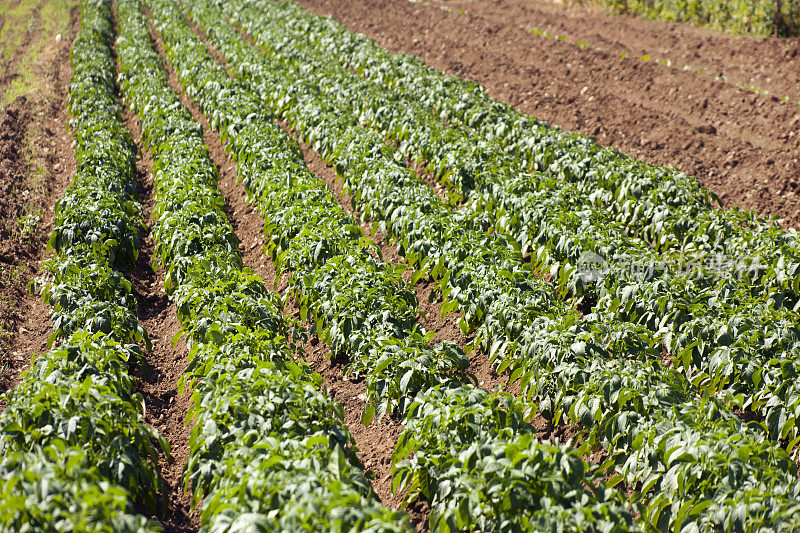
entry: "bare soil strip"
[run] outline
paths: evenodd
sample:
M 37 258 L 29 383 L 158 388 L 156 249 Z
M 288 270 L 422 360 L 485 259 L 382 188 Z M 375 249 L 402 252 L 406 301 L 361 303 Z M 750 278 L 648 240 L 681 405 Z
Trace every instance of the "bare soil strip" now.
M 523 111 L 568 130 L 578 130 L 606 144 L 650 162 L 670 165 L 699 177 L 704 184 L 719 194 L 726 206 L 738 206 L 783 218 L 786 225 L 800 226 L 800 212 L 796 208 L 800 184 L 800 108 L 794 104 L 755 94 L 728 83 L 720 83 L 707 76 L 587 48 L 554 39 L 544 39 L 523 28 L 520 23 L 540 28 L 559 15 L 579 35 L 579 22 L 570 23 L 563 6 L 549 6 L 556 14 L 542 22 L 532 2 L 519 1 L 447 3 L 448 11 L 439 6 L 387 0 L 300 0 L 300 4 L 318 14 L 332 15 L 352 31 L 364 33 L 386 48 L 419 56 L 435 68 L 481 82 L 493 97 L 513 104 Z M 680 25 L 681 43 L 671 48 L 660 23 L 638 19 L 626 21 L 663 44 L 665 57 L 678 58 L 694 48 L 702 55 L 713 46 L 722 47 L 716 57 L 727 73 L 736 71 L 735 65 L 762 65 L 762 54 L 774 58 L 766 63 L 777 70 L 771 81 L 784 71 L 797 79 L 797 61 L 786 61 L 794 66 L 784 66 L 780 58 L 793 52 L 799 41 L 759 45 L 751 38 L 738 38 Z M 614 24 L 603 26 L 599 22 L 591 28 L 613 41 L 617 30 Z
M 186 533 L 199 531 L 199 510 L 191 513 L 191 492 L 183 491 L 182 472 L 188 461 L 190 431 L 186 419 L 191 402 L 191 392 L 186 390 L 182 396 L 178 391 L 178 383 L 188 365 L 187 350 L 183 339 L 173 347 L 173 339 L 181 330 L 176 307 L 172 304 L 163 288 L 165 273 L 163 267 L 153 270 L 154 244 L 151 234 L 155 201 L 153 194 L 154 183 L 152 170 L 154 162 L 149 151 L 143 148 L 141 141 L 141 125 L 138 115 L 125 108 L 124 124 L 137 144 L 138 156 L 135 168 L 138 200 L 142 205 L 146 226 L 140 235 L 139 256 L 130 277 L 137 300 L 139 325 L 148 333 L 152 347 L 150 352 L 145 352 L 145 365 L 133 370 L 145 403 L 144 421 L 159 431 L 170 444 L 169 455 L 159 455 L 158 468 L 166 484 L 167 493 L 161 494 L 160 506 L 155 512 L 142 508 L 139 512 L 159 522 L 167 533 Z M 112 6 L 116 28 L 116 6 Z M 111 48 L 116 58 L 116 43 Z
M 18 98 L 0 114 L 0 218 L 2 222 L 0 245 L 0 393 L 14 387 L 33 356 L 46 350 L 46 342 L 51 332 L 50 311 L 38 295 L 28 294 L 28 283 L 40 274 L 40 263 L 45 257 L 45 244 L 52 229 L 55 200 L 61 197 L 76 171 L 71 138 L 66 128 L 69 118 L 67 108 L 67 89 L 71 74 L 69 63 L 69 45 L 78 31 L 79 13 L 77 7 L 70 12 L 69 32 L 64 35 L 63 43 L 36 68 L 36 74 L 46 89 Z
M 763 38 L 733 35 L 688 24 L 657 21 L 626 15 L 612 15 L 607 11 L 590 3 L 578 7 L 546 1 L 497 0 L 492 2 L 480 2 L 480 13 L 503 17 L 514 16 L 518 25 L 546 31 L 555 36 L 562 36 L 572 43 L 583 42 L 587 48 L 598 48 L 616 55 L 626 54 L 632 59 L 648 57 L 650 61 L 663 63 L 669 61 L 671 68 L 686 69 L 706 77 L 723 79 L 730 83 L 754 87 L 778 97 L 786 96 L 792 102 L 800 101 L 800 38 Z M 433 0 L 432 3 L 474 12 L 475 2 Z
M 150 232 L 153 225 L 152 213 L 155 202 L 152 194 L 153 182 L 152 167 L 153 161 L 148 150 L 140 149 L 141 157 L 137 163 L 137 180 L 139 199 L 143 205 L 148 228 L 142 236 L 139 255 L 132 279 L 138 302 L 140 325 L 148 332 L 152 345 L 152 351 L 145 356 L 148 367 L 138 370 L 139 385 L 146 404 L 145 421 L 160 432 L 170 444 L 170 457 L 160 456 L 159 467 L 169 490 L 164 499 L 164 507 L 150 517 L 161 523 L 167 532 L 191 532 L 199 530 L 199 512 L 191 512 L 191 494 L 184 492 L 182 482 L 182 471 L 188 460 L 190 429 L 187 425 L 186 416 L 191 403 L 190 391 L 184 391 L 183 395 L 178 394 L 178 382 L 188 365 L 186 346 L 183 339 L 173 348 L 173 339 L 181 330 L 176 308 L 170 301 L 163 289 L 164 273 L 163 267 L 154 272 L 151 265 L 154 244 Z M 129 112 L 125 116 L 125 124 L 138 142 L 141 136 L 140 122 L 137 116 Z

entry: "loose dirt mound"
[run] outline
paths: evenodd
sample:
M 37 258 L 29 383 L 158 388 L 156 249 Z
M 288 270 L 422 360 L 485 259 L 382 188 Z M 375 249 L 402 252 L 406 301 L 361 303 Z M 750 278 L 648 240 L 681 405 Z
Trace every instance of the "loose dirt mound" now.
M 25 253 L 25 250 L 20 250 L 20 243 L 17 238 L 18 229 L 13 222 L 22 214 L 25 201 L 23 197 L 23 189 L 28 170 L 26 159 L 24 142 L 31 117 L 26 97 L 19 97 L 7 108 L 0 113 L 0 218 L 4 221 L 0 228 L 0 261 L 7 264 L 12 264 L 17 253 Z
M 6 390 L 10 384 L 10 373 L 5 370 L 14 365 L 16 358 L 9 353 L 13 333 L 16 329 L 19 318 L 16 311 L 20 306 L 23 296 L 22 279 L 31 255 L 31 245 L 19 235 L 19 227 L 17 220 L 22 214 L 25 201 L 24 196 L 24 186 L 28 173 L 24 144 L 30 118 L 28 102 L 24 97 L 19 97 L 0 114 L 0 346 L 3 356 L 0 362 L 4 371 L 0 375 L 0 390 Z
M 46 341 L 51 331 L 49 308 L 38 297 L 27 292 L 28 282 L 39 274 L 39 262 L 44 258 L 44 244 L 52 229 L 54 203 L 61 195 L 76 171 L 70 136 L 66 127 L 69 118 L 66 107 L 68 86 L 71 73 L 69 62 L 69 44 L 77 31 L 79 11 L 73 7 L 62 42 L 46 46 L 31 67 L 37 78 L 37 88 L 16 99 L 0 112 L 0 393 L 14 386 L 33 355 L 46 350 Z
M 672 165 L 695 176 L 720 195 L 726 207 L 735 205 L 784 218 L 787 225 L 800 226 L 800 214 L 796 208 L 800 184 L 800 106 L 769 96 L 761 96 L 700 72 L 686 71 L 639 59 L 532 34 L 526 27 L 569 29 L 576 37 L 601 47 L 615 42 L 637 52 L 659 42 L 658 53 L 676 63 L 691 55 L 709 56 L 698 65 L 712 64 L 726 73 L 761 71 L 759 82 L 777 93 L 797 91 L 800 69 L 791 59 L 800 41 L 766 41 L 730 36 L 690 27 L 630 18 L 611 18 L 597 13 L 580 17 L 571 16 L 572 9 L 522 0 L 504 0 L 497 2 L 443 2 L 444 6 L 384 0 L 299 0 L 302 5 L 319 14 L 331 14 L 353 31 L 365 33 L 387 48 L 416 55 L 437 68 L 481 82 L 493 97 L 515 104 L 521 110 L 569 130 L 578 130 L 625 152 L 651 162 Z M 585 31 L 580 28 L 590 18 L 597 19 Z M 626 35 L 640 35 L 628 43 Z

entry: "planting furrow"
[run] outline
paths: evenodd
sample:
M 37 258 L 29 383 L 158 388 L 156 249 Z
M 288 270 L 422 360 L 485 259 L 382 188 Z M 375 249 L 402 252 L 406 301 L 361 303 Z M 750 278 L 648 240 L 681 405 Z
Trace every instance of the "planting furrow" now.
M 534 381 L 541 411 L 549 417 L 568 416 L 583 425 L 590 444 L 606 447 L 612 456 L 604 466 L 615 472 L 614 481 L 624 480 L 641 491 L 646 507 L 645 521 L 674 528 L 686 523 L 722 524 L 738 517 L 737 503 L 742 497 L 756 502 L 745 519 L 773 525 L 792 519 L 792 495 L 798 487 L 785 451 L 773 443 L 763 443 L 764 434 L 758 425 L 746 426 L 714 400 L 695 397 L 684 377 L 656 362 L 661 358 L 647 341 L 647 331 L 623 324 L 606 322 L 603 317 L 591 315 L 580 321 L 549 307 L 546 312 L 534 308 L 509 320 L 508 336 L 522 353 L 527 372 L 519 372 L 524 385 Z M 437 249 L 431 240 L 447 234 L 453 216 L 435 218 L 450 211 L 399 164 L 381 138 L 359 127 L 345 110 L 336 107 L 304 79 L 313 77 L 313 65 L 294 73 L 271 58 L 254 52 L 228 27 L 219 23 L 221 14 L 200 1 L 186 8 L 236 72 L 237 77 L 251 83 L 270 106 L 336 165 L 363 212 L 383 222 L 381 229 L 400 239 L 407 258 L 433 253 L 442 257 L 459 245 L 456 237 Z M 493 310 L 492 318 L 521 309 L 514 305 L 514 297 L 528 291 L 506 281 L 520 268 L 512 258 L 491 299 L 512 295 Z M 458 278 L 472 266 L 473 254 L 466 253 L 449 263 L 433 263 L 443 277 Z M 466 249 L 478 251 L 483 243 L 482 264 L 497 268 L 491 245 L 493 238 L 485 236 L 483 241 L 465 243 Z M 742 459 L 748 472 L 734 485 L 728 485 L 728 466 Z M 752 460 L 733 458 L 732 449 L 758 450 Z M 460 219 L 460 235 L 480 233 L 468 227 L 473 221 Z M 695 451 L 678 456 L 670 452 L 674 445 Z M 467 296 L 471 304 L 488 293 L 477 290 Z M 690 481 L 676 487 L 671 480 L 678 476 Z M 522 316 L 532 324 L 520 334 Z M 702 477 L 691 477 L 697 468 L 703 471 Z M 415 239 L 424 246 L 414 250 Z M 773 494 L 772 485 L 784 487 Z M 478 276 L 480 283 L 487 283 L 486 276 Z
M 198 531 L 197 517 L 190 512 L 191 495 L 183 492 L 182 473 L 188 458 L 188 442 L 189 430 L 185 424 L 190 401 L 187 394 L 178 394 L 178 383 L 188 364 L 185 347 L 182 341 L 173 346 L 173 339 L 180 330 L 176 309 L 169 300 L 160 282 L 164 275 L 163 267 L 155 271 L 152 265 L 154 244 L 150 234 L 153 223 L 152 170 L 153 160 L 146 151 L 141 151 L 135 174 L 138 187 L 138 195 L 143 207 L 143 214 L 147 227 L 141 234 L 140 252 L 132 276 L 138 299 L 139 321 L 148 333 L 151 343 L 151 350 L 145 354 L 145 363 L 138 373 L 142 395 L 147 406 L 145 421 L 157 429 L 169 444 L 171 454 L 159 456 L 159 469 L 166 485 L 163 502 L 150 516 L 168 531 L 175 533 Z M 141 139 L 141 129 L 136 115 L 128 111 L 124 118 L 125 127 L 131 132 L 133 140 Z
M 3 480 L 0 486 L 0 525 L 7 531 L 64 529 L 92 531 L 159 531 L 158 525 L 135 511 L 142 505 L 154 510 L 165 486 L 156 466 L 159 453 L 169 453 L 168 443 L 155 430 L 144 424 L 145 405 L 128 370 L 145 365 L 144 350 L 150 351 L 149 339 L 136 318 L 137 305 L 130 274 L 137 260 L 142 220 L 134 173 L 135 146 L 122 121 L 122 113 L 116 95 L 112 18 L 109 0 L 81 1 L 81 26 L 70 53 L 73 73 L 69 90 L 72 132 L 78 172 L 56 207 L 53 233 L 48 243 L 56 253 L 41 268 L 47 274 L 39 281 L 43 297 L 52 307 L 53 341 L 59 344 L 38 358 L 16 389 L 4 397 L 7 406 L 0 417 L 0 468 Z
M 790 452 L 800 439 L 800 395 L 795 393 L 795 355 L 800 349 L 797 311 L 800 275 L 795 236 L 764 226 L 758 239 L 751 229 L 760 227 L 751 215 L 708 210 L 704 191 L 688 178 L 654 167 L 634 164 L 626 173 L 566 172 L 526 175 L 530 170 L 518 147 L 498 142 L 493 123 L 487 130 L 444 124 L 420 103 L 419 95 L 406 90 L 412 83 L 407 72 L 418 63 L 401 55 L 396 57 L 347 32 L 331 20 L 316 17 L 288 2 L 279 4 L 240 1 L 221 4 L 231 18 L 252 33 L 270 54 L 292 69 L 311 68 L 306 77 L 316 81 L 320 94 L 397 144 L 401 154 L 426 163 L 458 200 L 468 200 L 462 211 L 467 215 L 488 217 L 494 229 L 509 235 L 526 253 L 531 253 L 539 270 L 547 271 L 574 296 L 596 302 L 592 311 L 612 319 L 644 325 L 700 391 L 723 398 L 728 408 L 753 410 L 766 421 L 770 438 L 786 440 Z M 368 79 L 386 83 L 389 88 L 362 80 L 335 63 L 341 58 L 352 58 L 348 65 Z M 507 354 L 495 352 L 492 359 L 498 364 L 508 364 Z M 451 79 L 430 69 L 429 78 L 438 73 L 441 84 Z M 406 70 L 390 68 L 401 59 Z
M 223 210 L 224 200 L 216 186 L 217 174 L 203 142 L 202 130 L 171 88 L 159 55 L 153 49 L 146 20 L 138 0 L 124 0 L 118 3 L 119 35 L 117 45 L 121 67 L 121 82 L 127 103 L 141 118 L 142 138 L 154 157 L 154 173 L 156 263 L 166 268 L 165 290 L 176 303 L 191 360 L 180 386 L 193 389 L 191 414 L 196 422 L 190 436 L 190 455 L 184 476 L 196 504 L 202 499 L 201 523 L 204 530 L 331 530 L 369 529 L 400 532 L 408 527 L 403 516 L 380 505 L 356 460 L 350 434 L 341 422 L 341 408 L 325 395 L 318 376 L 294 356 L 293 325 L 282 316 L 280 298 L 267 291 L 261 279 L 243 266 L 237 238 Z
M 350 355 L 352 368 L 366 367 L 369 394 L 376 400 L 364 415 L 366 420 L 387 407 L 410 413 L 407 420 L 427 424 L 428 431 L 407 428 L 401 436 L 402 450 L 395 456 L 395 486 L 409 486 L 411 498 L 421 493 L 432 502 L 431 527 L 495 529 L 502 524 L 526 528 L 562 522 L 569 528 L 602 528 L 613 522 L 621 528 L 634 528 L 619 493 L 592 485 L 595 476 L 575 451 L 537 442 L 530 427 L 522 421 L 522 406 L 507 395 L 494 395 L 467 385 L 450 362 L 450 374 L 441 386 L 431 388 L 421 371 L 435 369 L 444 361 L 428 348 L 423 329 L 382 322 L 402 318 L 407 304 L 395 312 L 398 290 L 386 287 L 385 297 L 373 289 L 366 293 L 358 287 L 381 287 L 380 268 L 361 273 L 361 265 L 378 265 L 367 253 L 354 250 L 375 249 L 360 236 L 341 231 L 342 223 L 358 228 L 338 207 L 329 190 L 309 173 L 292 139 L 265 116 L 257 123 L 254 111 L 263 107 L 259 100 L 227 77 L 170 2 L 150 2 L 155 24 L 165 42 L 166 50 L 187 91 L 221 132 L 231 153 L 237 160 L 239 176 L 259 204 L 277 263 L 292 271 L 290 285 L 316 321 L 321 337 L 332 345 L 332 352 Z M 278 166 L 265 156 L 270 145 L 283 156 Z M 558 494 L 546 512 L 540 499 L 543 494 Z M 393 381 L 370 381 L 375 373 L 386 373 Z M 519 499 L 507 501 L 502 485 L 513 490 Z M 525 473 L 530 468 L 540 469 L 545 477 L 531 477 Z M 471 425 L 474 415 L 486 420 L 486 424 Z M 402 462 L 413 449 L 415 461 Z M 398 395 L 389 403 L 382 394 Z M 355 333 L 342 341 L 342 331 Z M 414 361 L 414 353 L 427 359 Z M 441 424 L 433 420 L 442 415 Z M 393 390 L 399 380 L 399 392 Z

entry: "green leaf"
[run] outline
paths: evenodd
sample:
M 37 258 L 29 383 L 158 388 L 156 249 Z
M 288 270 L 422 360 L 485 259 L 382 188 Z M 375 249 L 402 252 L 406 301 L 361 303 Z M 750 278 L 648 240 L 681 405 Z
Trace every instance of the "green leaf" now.
M 361 423 L 365 426 L 369 426 L 374 418 L 376 411 L 375 402 L 371 402 L 366 405 L 361 417 Z

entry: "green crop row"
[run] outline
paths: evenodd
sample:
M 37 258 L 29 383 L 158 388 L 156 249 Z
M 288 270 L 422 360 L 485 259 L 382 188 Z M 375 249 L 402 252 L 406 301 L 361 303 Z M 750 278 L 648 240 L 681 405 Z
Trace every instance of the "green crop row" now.
M 423 494 L 432 504 L 431 524 L 436 530 L 484 529 L 526 529 L 566 524 L 568 529 L 598 530 L 615 524 L 622 529 L 636 529 L 619 492 L 602 488 L 594 472 L 573 449 L 538 442 L 522 416 L 522 404 L 509 396 L 489 393 L 465 383 L 463 355 L 453 346 L 428 347 L 428 337 L 416 321 L 416 302 L 392 267 L 370 257 L 357 224 L 338 205 L 329 190 L 304 165 L 302 154 L 293 140 L 262 113 L 260 124 L 255 109 L 264 108 L 257 96 L 229 78 L 170 2 L 153 1 L 149 3 L 169 56 L 186 90 L 220 131 L 242 179 L 266 221 L 265 231 L 271 243 L 267 246 L 281 269 L 291 270 L 290 287 L 334 353 L 346 355 L 350 361 L 348 373 L 365 372 L 371 406 L 365 413 L 365 422 L 382 409 L 393 407 L 407 414 L 409 424 L 395 458 L 395 488 L 409 488 L 409 500 Z M 451 419 L 448 424 L 435 423 L 436 412 L 422 412 L 423 406 L 448 407 Z M 475 411 L 496 421 L 517 420 L 516 425 L 472 423 Z M 447 372 L 438 376 L 445 384 L 435 388 L 436 379 L 419 379 L 440 369 Z M 203 4 L 195 4 L 196 16 L 203 17 Z M 384 271 L 393 274 L 391 286 L 386 283 Z M 427 429 L 421 433 L 413 423 L 423 424 Z M 395 402 L 381 403 L 388 394 Z M 371 376 L 387 376 L 376 382 Z
M 764 37 L 773 35 L 777 27 L 779 35 L 786 37 L 800 35 L 800 3 L 796 0 L 785 0 L 781 1 L 780 20 L 776 21 L 778 0 L 598 0 L 593 0 L 615 13 L 636 15 L 673 22 L 684 22 L 740 34 L 751 34 Z
M 703 189 L 687 177 L 629 160 L 632 167 L 626 175 L 588 173 L 581 178 L 529 170 L 517 147 L 495 137 L 495 133 L 472 125 L 443 124 L 432 108 L 419 104 L 431 95 L 413 88 L 421 68 L 414 59 L 391 55 L 327 19 L 316 17 L 288 2 L 267 6 L 270 14 L 258 28 L 261 44 L 288 66 L 311 65 L 324 95 L 369 127 L 395 142 L 402 155 L 426 163 L 433 175 L 449 186 L 455 199 L 467 202 L 461 210 L 465 215 L 486 216 L 495 230 L 503 231 L 574 296 L 596 302 L 593 311 L 612 318 L 645 325 L 697 388 L 724 399 L 729 408 L 750 409 L 765 417 L 771 437 L 787 439 L 791 450 L 800 438 L 800 396 L 795 392 L 798 370 L 794 362 L 800 348 L 797 309 L 800 304 L 800 271 L 796 235 L 758 224 L 751 213 L 709 210 Z M 453 80 L 429 69 L 423 73 L 444 83 Z M 508 360 L 502 349 L 492 353 L 499 365 Z M 256 8 L 245 22 L 252 28 L 258 21 Z M 451 101 L 459 95 L 459 86 L 449 90 Z M 342 62 L 365 79 L 338 65 Z M 231 9 L 232 18 L 242 12 Z
M 592 441 L 608 447 L 613 455 L 607 466 L 617 472 L 617 477 L 642 490 L 647 506 L 647 519 L 651 525 L 677 527 L 685 523 L 729 525 L 742 521 L 778 527 L 792 517 L 793 469 L 785 452 L 775 445 L 763 442 L 764 434 L 757 424 L 743 427 L 736 417 L 719 409 L 718 401 L 694 399 L 683 378 L 653 361 L 659 357 L 646 340 L 646 331 L 612 328 L 595 316 L 582 323 L 558 301 L 545 310 L 524 306 L 535 279 L 521 268 L 519 256 L 507 255 L 502 276 L 467 275 L 472 267 L 498 268 L 498 245 L 503 239 L 480 232 L 480 220 L 457 216 L 400 163 L 404 158 L 384 143 L 382 137 L 361 128 L 351 113 L 320 87 L 331 82 L 317 64 L 284 64 L 277 56 L 258 54 L 227 26 L 219 23 L 220 16 L 199 3 L 187 8 L 239 77 L 252 85 L 271 108 L 306 138 L 324 157 L 336 165 L 354 199 L 354 206 L 383 224 L 382 229 L 399 240 L 411 262 L 433 258 L 431 272 L 442 277 L 446 294 L 451 283 L 464 283 L 475 289 L 464 297 L 465 302 L 495 301 L 497 307 L 485 307 L 484 324 L 502 324 L 528 366 L 523 384 L 535 384 L 543 411 L 556 419 L 566 415 L 583 424 Z M 225 3 L 226 13 L 244 26 L 256 27 L 265 16 L 241 2 Z M 734 485 L 727 485 L 729 467 L 747 465 L 748 459 L 730 454 L 738 446 L 767 460 L 762 462 L 751 461 L 746 473 Z M 700 468 L 704 473 L 677 487 L 673 480 Z M 666 443 L 680 443 L 695 451 L 675 456 Z M 737 501 L 750 501 L 749 512 L 742 516 Z M 784 487 L 778 500 L 773 500 L 772 485 Z M 285 46 L 286 55 L 298 54 L 295 48 Z M 517 319 L 502 323 L 503 315 Z M 707 452 L 713 460 L 701 460 Z M 259 30 L 251 32 L 259 39 Z
M 59 344 L 34 360 L 19 386 L 2 399 L 8 404 L 0 416 L 0 523 L 1 531 L 159 531 L 157 525 L 137 513 L 137 504 L 154 508 L 164 484 L 156 468 L 158 453 L 169 453 L 167 441 L 143 422 L 144 403 L 128 370 L 145 364 L 142 348 L 149 349 L 149 340 L 136 319 L 137 306 L 129 275 L 137 258 L 142 221 L 134 174 L 136 148 L 122 122 L 122 112 L 116 97 L 115 66 L 111 48 L 113 33 L 110 0 L 82 0 L 81 5 L 81 28 L 72 46 L 70 60 L 73 71 L 68 93 L 77 168 L 76 176 L 55 209 L 54 229 L 49 245 L 55 256 L 43 263 L 42 296 L 52 307 L 53 333 L 49 342 Z
M 326 395 L 319 376 L 293 354 L 293 325 L 282 316 L 280 299 L 266 289 L 262 280 L 242 265 L 236 235 L 223 210 L 224 200 L 216 185 L 218 176 L 203 140 L 203 130 L 170 86 L 161 58 L 153 49 L 148 25 L 139 0 L 120 0 L 118 11 L 119 36 L 117 42 L 125 100 L 141 119 L 143 141 L 154 157 L 156 262 L 166 269 L 165 288 L 175 304 L 190 353 L 190 365 L 180 384 L 192 388 L 194 426 L 189 439 L 190 455 L 184 474 L 187 488 L 191 487 L 195 505 L 202 500 L 201 522 L 203 531 L 352 531 L 404 531 L 410 529 L 403 514 L 384 508 L 375 496 L 354 453 L 354 440 L 344 425 L 342 408 Z

